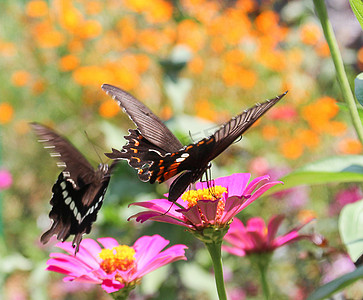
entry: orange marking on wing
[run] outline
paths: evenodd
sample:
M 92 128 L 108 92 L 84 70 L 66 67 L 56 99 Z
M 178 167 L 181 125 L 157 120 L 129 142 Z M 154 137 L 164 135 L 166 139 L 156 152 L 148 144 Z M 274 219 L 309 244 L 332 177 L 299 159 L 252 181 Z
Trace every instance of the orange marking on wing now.
M 206 140 L 203 140 L 199 141 L 197 145 L 198 145 L 198 146 L 203 144 L 205 141 Z
M 138 140 L 134 139 L 133 139 L 135 146 L 139 146 L 139 144 L 140 144 Z
M 141 159 L 137 157 L 131 157 L 131 159 L 135 159 L 137 162 L 141 162 Z
M 130 148 L 134 153 L 138 153 L 138 150 L 134 148 Z
M 191 146 L 186 147 L 185 151 L 188 151 L 191 147 L 192 149 L 193 145 L 189 145 Z
M 160 160 L 158 166 L 161 166 L 164 160 Z
M 214 141 L 214 138 L 212 138 L 205 143 L 208 144 L 209 144 Z
M 158 177 L 161 176 L 165 167 L 163 166 L 161 166 L 157 175 Z
M 172 177 L 177 174 L 178 170 L 177 172 L 177 169 L 173 169 L 173 170 L 168 171 L 163 174 L 164 180 L 166 180 Z

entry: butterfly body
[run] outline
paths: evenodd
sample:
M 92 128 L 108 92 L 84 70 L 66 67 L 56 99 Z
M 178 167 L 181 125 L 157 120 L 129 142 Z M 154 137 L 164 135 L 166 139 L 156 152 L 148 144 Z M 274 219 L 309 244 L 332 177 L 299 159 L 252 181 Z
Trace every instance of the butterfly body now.
M 122 159 L 127 160 L 132 167 L 138 170 L 139 178 L 143 181 L 148 181 L 153 184 L 156 180 L 160 183 L 165 181 L 178 174 L 180 174 L 173 182 L 170 186 L 168 200 L 174 202 L 185 190 L 190 184 L 200 179 L 205 171 L 209 168 L 211 160 L 217 157 L 244 133 L 249 128 L 266 112 L 282 98 L 287 92 L 281 95 L 251 107 L 222 125 L 214 134 L 195 143 L 186 146 L 182 146 L 178 139 L 174 136 L 158 117 L 153 114 L 146 106 L 126 92 L 111 85 L 104 84 L 102 88 L 105 92 L 113 97 L 130 117 L 133 122 L 137 125 L 137 129 L 133 129 L 129 130 L 130 135 L 126 136 L 127 144 L 119 151 L 112 148 L 112 153 L 106 153 L 105 155 L 113 159 Z
M 90 234 L 92 224 L 97 218 L 97 214 L 103 204 L 104 196 L 110 180 L 111 172 L 116 163 L 113 163 L 110 168 L 107 164 L 100 164 L 96 170 L 87 161 L 80 152 L 76 149 L 65 139 L 50 129 L 42 125 L 32 122 L 32 126 L 37 135 L 42 139 L 39 141 L 45 143 L 45 148 L 51 149 L 51 156 L 59 158 L 58 166 L 64 168 L 59 175 L 57 180 L 52 189 L 53 194 L 49 204 L 53 205 L 49 216 L 53 221 L 52 227 L 41 236 L 41 243 L 47 243 L 52 236 L 56 235 L 58 240 L 65 241 L 70 235 L 74 235 L 73 244 L 77 253 L 83 234 Z

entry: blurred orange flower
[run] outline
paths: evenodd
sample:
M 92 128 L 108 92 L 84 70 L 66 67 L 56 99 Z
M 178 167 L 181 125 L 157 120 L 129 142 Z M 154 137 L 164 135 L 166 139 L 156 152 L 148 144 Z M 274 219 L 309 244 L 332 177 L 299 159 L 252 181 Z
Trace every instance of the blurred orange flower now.
M 100 35 L 102 31 L 102 27 L 100 23 L 98 21 L 94 20 L 87 20 L 79 24 L 79 25 L 75 31 L 75 32 L 80 38 L 87 39 L 94 38 Z
M 233 49 L 228 51 L 223 54 L 223 57 L 226 62 L 227 63 L 240 64 L 245 60 L 246 56 L 241 49 Z
M 130 47 L 136 40 L 137 32 L 135 19 L 130 17 L 123 17 L 122 19 L 118 21 L 117 26 L 118 29 L 120 33 L 119 36 L 120 42 L 123 47 L 126 48 Z
M 196 22 L 192 20 L 188 19 L 185 19 L 178 24 L 177 31 L 177 43 L 182 44 L 188 45 L 192 50 L 197 51 L 201 49 L 204 46 L 206 38 L 206 34 L 202 26 Z
M 73 70 L 78 67 L 80 63 L 78 58 L 76 56 L 69 54 L 71 55 L 67 55 L 60 58 L 59 65 L 60 70 L 65 72 Z
M 265 125 L 262 129 L 262 135 L 264 139 L 269 141 L 275 139 L 279 134 L 279 132 L 276 126 L 272 125 Z
M 313 23 L 307 23 L 302 26 L 300 32 L 300 37 L 303 43 L 307 44 L 308 45 L 315 45 L 322 37 L 321 30 L 319 26 L 317 24 Z
M 340 153 L 347 154 L 358 154 L 362 153 L 363 147 L 362 149 L 362 144 L 356 139 L 350 138 L 346 138 L 339 142 L 338 146 L 338 150 Z
M 332 135 L 335 136 L 340 136 L 344 134 L 347 130 L 347 124 L 343 122 L 337 121 L 330 121 L 329 123 L 329 127 L 327 128 L 327 132 Z
M 112 99 L 108 99 L 101 104 L 99 108 L 99 113 L 102 117 L 106 118 L 110 118 L 113 117 L 119 112 L 120 108 L 117 103 L 113 100 Z
M 320 138 L 318 134 L 315 131 L 306 129 L 298 129 L 296 133 L 297 138 L 298 138 L 302 145 L 309 148 L 314 149 L 318 147 L 320 142 Z
M 111 81 L 113 77 L 111 73 L 106 69 L 98 66 L 83 66 L 85 67 L 80 67 L 75 70 L 72 75 L 75 81 L 79 84 L 83 86 L 91 85 L 99 87 L 100 86 L 105 82 L 111 82 Z
M 154 53 L 158 52 L 161 48 L 165 46 L 163 42 L 163 37 L 159 31 L 149 28 L 151 29 L 146 29 L 138 31 L 137 41 L 138 45 L 142 48 L 146 50 L 147 52 Z
M 14 110 L 12 106 L 7 102 L 2 102 L 4 103 L 0 103 L 0 124 L 5 124 L 10 122 L 13 116 L 14 112 Z
M 59 31 L 55 30 L 52 26 L 49 21 L 45 21 L 34 26 L 32 30 L 33 31 L 33 35 L 39 46 L 43 48 L 54 48 L 59 46 L 63 43 L 64 39 L 64 35 Z
M 24 86 L 29 82 L 30 76 L 29 72 L 28 72 L 24 70 L 20 70 L 14 72 L 11 77 L 11 80 L 14 86 L 19 86 L 17 87 Z
M 258 3 L 254 0 L 237 0 L 236 5 L 235 3 L 236 8 L 240 9 L 241 10 L 246 13 L 250 13 L 254 11 L 258 8 Z
M 100 14 L 102 12 L 103 6 L 101 2 L 97 1 L 86 1 L 85 3 L 86 13 L 89 15 L 93 15 Z
M 363 70 L 363 47 L 361 47 L 358 51 L 357 53 L 357 57 L 358 65 L 361 70 Z
M 339 109 L 336 103 L 336 100 L 332 98 L 325 96 L 327 97 L 322 97 L 318 99 L 315 103 L 310 104 L 306 106 L 302 109 L 302 116 L 309 124 L 311 128 L 318 132 L 327 131 L 330 125 L 330 119 L 334 117 L 338 113 Z
M 172 3 L 167 1 L 161 0 L 155 0 L 151 1 L 145 1 L 150 3 L 149 9 L 146 15 L 147 19 L 148 22 L 153 23 L 165 22 L 169 21 L 172 17 L 173 13 L 173 7 Z
M 215 121 L 217 113 L 215 111 L 213 107 L 209 101 L 205 99 L 201 100 L 198 100 L 195 104 L 196 115 L 201 118 L 212 121 Z
M 262 11 L 256 18 L 255 23 L 256 29 L 263 33 L 268 34 L 276 27 L 278 27 L 279 17 L 277 13 L 273 11 L 265 10 L 267 11 Z
M 317 218 L 317 215 L 315 211 L 311 210 L 300 210 L 297 217 L 300 223 L 307 223 L 309 220 Z
M 199 74 L 203 72 L 204 67 L 204 63 L 203 59 L 199 56 L 194 56 L 192 60 L 188 62 L 188 67 L 191 72 L 195 74 Z
M 33 94 L 37 95 L 43 93 L 45 89 L 45 85 L 46 87 L 44 80 L 40 79 L 36 80 L 32 86 L 32 90 Z
M 293 138 L 288 141 L 283 143 L 282 142 L 281 149 L 282 155 L 286 157 L 288 159 L 296 159 L 300 157 L 303 153 L 303 146 L 300 141 L 300 140 L 296 138 Z
M 78 27 L 82 24 L 84 19 L 83 16 L 80 11 L 73 6 L 71 0 L 55 0 L 54 3 L 58 10 L 58 15 L 61 26 L 72 33 L 73 33 L 78 30 Z
M 14 44 L 10 42 L 4 42 L 0 41 L 0 52 L 1 56 L 6 57 L 10 57 L 15 55 L 17 50 L 15 44 Z
M 242 67 L 239 71 L 238 83 L 240 87 L 246 90 L 252 89 L 255 85 L 258 79 L 258 75 L 254 70 L 242 69 Z
M 320 57 L 326 57 L 330 56 L 330 50 L 328 45 L 326 41 L 322 41 L 318 43 L 315 48 L 317 53 Z
M 46 15 L 49 13 L 48 9 L 48 5 L 46 1 L 38 0 L 32 0 L 27 3 L 26 6 L 25 10 L 27 15 L 30 17 L 36 18 L 45 16 Z

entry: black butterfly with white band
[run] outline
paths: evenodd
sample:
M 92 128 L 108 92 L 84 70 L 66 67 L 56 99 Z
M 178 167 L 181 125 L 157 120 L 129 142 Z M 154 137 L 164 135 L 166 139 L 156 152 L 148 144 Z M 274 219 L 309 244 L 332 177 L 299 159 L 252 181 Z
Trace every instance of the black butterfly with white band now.
M 260 104 L 259 103 L 241 113 L 224 124 L 212 135 L 197 142 L 184 147 L 180 142 L 153 112 L 138 100 L 128 93 L 112 85 L 103 84 L 102 89 L 113 98 L 136 125 L 138 129 L 129 129 L 129 135 L 125 136 L 127 143 L 120 151 L 112 148 L 112 153 L 105 153 L 106 156 L 115 160 L 127 160 L 130 166 L 138 170 L 138 177 L 143 181 L 153 183 L 157 181 L 161 183 L 174 176 L 181 173 L 173 182 L 170 186 L 168 200 L 174 203 L 187 188 L 191 184 L 199 180 L 210 166 L 210 162 L 220 154 L 244 133 L 249 128 L 265 113 L 281 99 L 287 92 Z
M 53 194 L 49 204 L 53 205 L 49 216 L 53 221 L 52 227 L 41 236 L 41 242 L 44 244 L 48 242 L 52 235 L 56 235 L 58 240 L 64 241 L 71 235 L 75 235 L 72 244 L 75 249 L 76 254 L 79 249 L 79 245 L 82 239 L 83 234 L 87 234 L 91 232 L 92 223 L 96 221 L 97 214 L 103 204 L 104 196 L 110 180 L 111 172 L 116 164 L 115 160 L 110 167 L 106 164 L 100 164 L 96 171 L 78 150 L 67 140 L 46 126 L 36 123 L 31 123 L 32 128 L 39 137 L 39 141 L 45 144 L 44 148 L 51 150 L 50 155 L 58 159 L 57 166 L 63 169 L 52 189 Z

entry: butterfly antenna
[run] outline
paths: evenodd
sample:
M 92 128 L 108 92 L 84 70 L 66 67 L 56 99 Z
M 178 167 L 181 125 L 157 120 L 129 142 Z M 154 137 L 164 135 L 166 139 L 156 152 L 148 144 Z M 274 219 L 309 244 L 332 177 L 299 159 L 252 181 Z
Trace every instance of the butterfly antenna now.
M 97 155 L 99 159 L 99 161 L 103 164 L 104 164 L 99 154 L 99 153 L 96 148 L 94 144 L 91 140 L 87 132 L 85 131 L 84 130 L 85 136 L 86 134 L 87 139 L 90 143 L 92 146 L 92 147 Z

